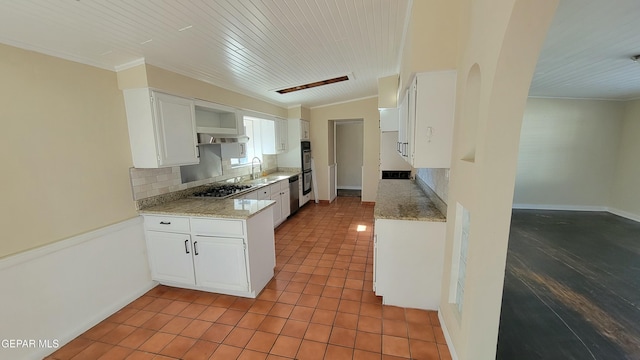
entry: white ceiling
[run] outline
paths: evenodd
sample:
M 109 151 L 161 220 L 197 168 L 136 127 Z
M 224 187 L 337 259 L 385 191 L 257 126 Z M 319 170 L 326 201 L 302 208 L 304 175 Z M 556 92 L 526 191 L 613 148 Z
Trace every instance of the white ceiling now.
M 255 97 L 286 106 L 302 105 L 311 107 L 377 95 L 377 78 L 398 73 L 402 40 L 411 0 L 138 0 L 62 0 L 0 0 L 0 42 L 116 71 L 141 61 Z M 559 8 L 542 51 L 530 91 L 531 96 L 615 99 L 640 98 L 640 64 L 630 60 L 630 56 L 640 53 L 640 32 L 636 26 L 640 15 L 640 0 L 560 0 Z M 280 95 L 273 90 L 331 78 L 349 73 L 354 79 L 346 82 Z
M 284 106 L 304 105 L 310 107 L 377 95 L 377 78 L 398 73 L 402 40 L 405 29 L 409 0 L 168 0 L 96 0 L 61 1 L 39 0 L 1 0 L 0 5 L 0 42 L 112 70 L 119 69 L 142 58 L 147 63 Z M 272 91 L 347 74 L 355 79 L 344 82 L 282 95 Z
M 541 53 L 530 90 L 530 96 L 608 99 L 626 100 L 640 98 L 640 64 L 629 59 L 633 55 L 640 54 L 640 29 L 637 24 L 640 17 L 640 0 L 560 0 L 559 6 Z

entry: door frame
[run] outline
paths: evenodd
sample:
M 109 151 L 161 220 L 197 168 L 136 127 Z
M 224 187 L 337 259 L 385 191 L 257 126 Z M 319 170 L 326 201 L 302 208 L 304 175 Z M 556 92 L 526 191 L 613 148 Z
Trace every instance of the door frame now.
M 361 150 L 363 162 L 360 167 L 361 177 L 361 183 L 360 190 L 362 190 L 364 183 L 364 160 L 365 156 L 364 151 L 364 118 L 358 119 L 349 119 L 331 120 L 333 123 L 333 155 L 332 164 L 329 164 L 329 167 L 334 166 L 335 168 L 335 175 L 333 180 L 335 185 L 334 189 L 331 189 L 331 178 L 329 181 L 329 197 L 331 202 L 337 197 L 338 183 L 338 171 L 337 154 L 338 150 L 337 143 L 337 129 L 338 125 L 347 124 L 351 123 L 362 124 L 363 128 L 362 133 L 363 141 L 363 145 Z M 331 191 L 334 190 L 334 193 Z

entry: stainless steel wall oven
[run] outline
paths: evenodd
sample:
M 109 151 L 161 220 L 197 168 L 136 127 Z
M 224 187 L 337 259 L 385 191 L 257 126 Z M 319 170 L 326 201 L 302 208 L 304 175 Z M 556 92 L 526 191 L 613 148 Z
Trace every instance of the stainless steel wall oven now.
M 311 172 L 311 146 L 309 141 L 302 141 L 301 144 L 302 169 L 302 176 L 303 192 L 303 196 L 311 192 L 311 185 L 312 187 L 311 180 L 312 179 Z

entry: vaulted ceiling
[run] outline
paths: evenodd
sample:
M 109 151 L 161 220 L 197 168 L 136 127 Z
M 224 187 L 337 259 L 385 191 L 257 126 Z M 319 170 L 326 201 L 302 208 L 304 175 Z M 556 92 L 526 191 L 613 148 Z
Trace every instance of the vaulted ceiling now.
M 398 73 L 402 39 L 408 14 L 409 0 L 167 0 L 104 0 L 96 1 L 84 0 L 72 1 L 29 0 L 25 1 L 1 1 L 0 6 L 0 42 L 41 52 L 113 70 L 137 63 L 142 59 L 147 63 L 232 90 L 287 106 L 298 105 L 313 106 L 377 95 L 377 78 Z M 286 94 L 278 94 L 274 90 L 323 80 L 349 74 L 349 81 Z
M 402 44 L 412 0 L 139 0 L 61 1 L 39 0 L 9 0 L 0 2 L 0 42 L 116 71 L 143 62 L 284 106 L 304 105 L 310 107 L 377 95 L 377 78 L 398 73 Z M 559 8 L 542 51 L 530 91 L 531 96 L 583 98 L 628 99 L 640 97 L 640 65 L 629 58 L 640 53 L 640 34 L 635 27 L 640 14 L 640 0 L 560 0 Z M 348 74 L 350 81 L 279 95 L 275 90 L 327 79 Z

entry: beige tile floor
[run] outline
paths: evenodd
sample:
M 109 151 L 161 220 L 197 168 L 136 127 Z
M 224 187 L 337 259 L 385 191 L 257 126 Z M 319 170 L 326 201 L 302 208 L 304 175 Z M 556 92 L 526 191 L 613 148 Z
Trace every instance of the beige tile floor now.
M 277 264 L 275 277 L 256 299 L 250 299 L 197 291 L 158 286 L 58 350 L 46 359 L 262 359 L 451 359 L 436 312 L 387 306 L 372 292 L 373 246 L 373 205 L 361 203 L 359 197 L 339 197 L 331 204 L 308 204 L 276 230 L 276 244 Z

